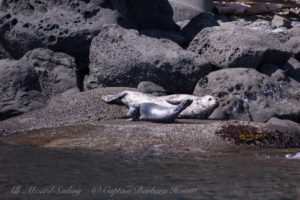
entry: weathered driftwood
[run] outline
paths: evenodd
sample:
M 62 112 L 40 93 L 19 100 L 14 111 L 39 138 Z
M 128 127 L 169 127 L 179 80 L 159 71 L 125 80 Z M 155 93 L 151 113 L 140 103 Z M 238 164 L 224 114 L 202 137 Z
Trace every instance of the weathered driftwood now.
M 248 15 L 252 15 L 269 12 L 275 11 L 286 7 L 300 7 L 300 0 L 219 0 L 221 1 L 216 1 L 215 4 L 216 8 L 220 14 L 229 14 Z
M 219 0 L 217 1 L 215 0 L 215 2 L 219 2 L 219 3 L 223 2 L 227 2 L 244 3 L 251 3 L 249 2 L 256 3 L 269 3 L 282 4 L 287 6 L 296 7 L 300 7 L 300 0 Z

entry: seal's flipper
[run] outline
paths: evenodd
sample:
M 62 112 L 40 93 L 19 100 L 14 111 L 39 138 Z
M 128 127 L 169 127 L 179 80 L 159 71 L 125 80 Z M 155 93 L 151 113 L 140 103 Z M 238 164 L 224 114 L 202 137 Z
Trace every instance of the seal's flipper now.
M 178 105 L 182 103 L 184 101 L 188 99 L 186 95 L 169 95 L 168 97 L 167 95 L 165 100 L 169 103 L 173 105 Z
M 184 101 L 174 109 L 174 110 L 176 117 L 185 109 L 192 104 L 193 100 L 189 99 L 188 99 Z
M 124 92 L 121 92 L 121 93 L 114 95 L 104 95 L 102 96 L 102 100 L 103 100 L 107 103 L 119 103 L 120 99 L 121 99 L 128 93 Z
M 132 105 L 134 106 L 130 106 L 128 111 L 127 116 L 131 118 L 131 121 L 137 121 L 139 119 L 140 115 L 140 105 Z
M 183 102 L 181 101 L 171 99 L 169 100 L 165 100 L 170 104 L 174 105 L 178 105 Z

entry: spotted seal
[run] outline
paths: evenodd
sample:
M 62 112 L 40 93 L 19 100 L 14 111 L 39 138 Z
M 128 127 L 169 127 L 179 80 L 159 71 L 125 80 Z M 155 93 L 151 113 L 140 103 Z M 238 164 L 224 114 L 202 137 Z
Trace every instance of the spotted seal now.
M 178 105 L 184 101 L 189 99 L 193 101 L 191 105 L 189 106 L 178 115 L 179 118 L 184 118 L 205 119 L 209 117 L 209 116 L 217 106 L 217 100 L 213 96 L 207 95 L 202 97 L 198 97 L 193 95 L 179 94 L 163 96 L 153 96 L 134 91 L 124 91 L 114 95 L 105 95 L 101 98 L 107 103 L 117 104 L 121 104 L 127 106 L 128 108 L 134 105 L 138 105 L 144 103 L 153 103 L 163 107 L 174 108 Z
M 156 122 L 165 123 L 170 123 L 174 122 L 177 116 L 185 109 L 192 104 L 193 100 L 188 99 L 184 101 L 180 104 L 174 108 L 170 108 L 162 106 L 152 103 L 148 103 L 136 104 L 132 106 L 130 106 L 129 111 L 127 114 L 128 118 L 130 116 L 132 121 L 139 121 L 137 120 L 144 121 Z

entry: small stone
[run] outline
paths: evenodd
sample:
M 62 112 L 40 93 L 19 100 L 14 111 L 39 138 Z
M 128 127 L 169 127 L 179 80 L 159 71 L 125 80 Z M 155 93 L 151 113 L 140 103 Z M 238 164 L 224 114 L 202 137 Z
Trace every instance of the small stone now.
M 288 19 L 278 15 L 276 15 L 273 17 L 272 24 L 273 24 L 278 27 L 282 27 L 291 28 L 291 21 Z

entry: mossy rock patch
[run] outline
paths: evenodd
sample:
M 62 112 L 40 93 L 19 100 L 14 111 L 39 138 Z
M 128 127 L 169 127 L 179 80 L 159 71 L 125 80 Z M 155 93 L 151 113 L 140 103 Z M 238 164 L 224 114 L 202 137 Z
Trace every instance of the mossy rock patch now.
M 219 135 L 225 139 L 233 142 L 238 145 L 244 144 L 249 145 L 253 145 L 267 147 L 289 148 L 300 147 L 300 134 L 294 135 L 289 134 L 283 131 L 277 130 L 263 130 L 251 125 L 230 124 L 222 126 L 220 130 L 215 133 Z

